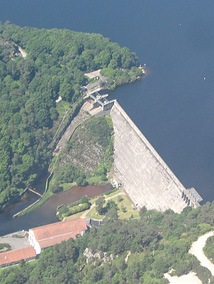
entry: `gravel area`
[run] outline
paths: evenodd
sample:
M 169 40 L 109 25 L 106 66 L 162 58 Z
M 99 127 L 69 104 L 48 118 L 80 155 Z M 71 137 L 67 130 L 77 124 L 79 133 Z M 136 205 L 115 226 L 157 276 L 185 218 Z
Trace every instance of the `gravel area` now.
M 192 272 L 186 275 L 183 275 L 179 277 L 177 276 L 173 276 L 173 277 L 168 274 L 169 273 L 164 274 L 164 277 L 168 280 L 170 284 L 203 284 L 200 280 L 195 274 L 195 273 Z
M 26 247 L 30 245 L 28 239 L 28 232 L 24 231 L 20 231 L 4 236 L 0 237 L 0 243 L 5 243 L 10 245 L 12 249 L 17 249 Z

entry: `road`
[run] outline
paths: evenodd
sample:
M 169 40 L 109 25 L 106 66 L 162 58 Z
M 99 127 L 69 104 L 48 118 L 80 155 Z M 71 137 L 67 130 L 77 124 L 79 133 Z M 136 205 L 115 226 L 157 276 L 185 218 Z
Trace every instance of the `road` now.
M 201 266 L 205 267 L 210 271 L 213 276 L 214 274 L 214 265 L 205 255 L 203 249 L 205 246 L 208 238 L 214 235 L 213 231 L 211 231 L 200 237 L 199 237 L 197 241 L 193 243 L 189 252 L 191 254 L 195 256 L 199 261 L 201 265 Z
M 213 276 L 214 274 L 214 265 L 205 255 L 203 249 L 205 246 L 208 238 L 214 236 L 214 232 L 212 231 L 211 231 L 200 237 L 199 237 L 197 241 L 193 242 L 191 247 L 189 251 L 189 253 L 195 256 L 199 261 L 201 265 L 201 266 L 205 267 L 210 271 Z M 170 283 L 171 284 L 202 284 L 202 283 L 199 279 L 194 272 L 191 272 L 187 275 L 183 275 L 179 277 L 175 276 L 171 277 L 169 273 L 165 273 L 164 276 Z

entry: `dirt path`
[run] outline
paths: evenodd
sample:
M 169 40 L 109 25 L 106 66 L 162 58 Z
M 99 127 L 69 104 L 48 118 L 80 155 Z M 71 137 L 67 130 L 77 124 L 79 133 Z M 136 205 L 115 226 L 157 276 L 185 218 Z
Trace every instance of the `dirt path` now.
M 131 251 L 128 251 L 128 253 L 125 259 L 125 263 L 129 262 L 128 261 L 129 256 L 131 255 Z
M 175 276 L 171 276 L 167 273 L 164 274 L 164 277 L 168 280 L 170 284 L 203 284 L 200 280 L 195 274 L 196 273 L 190 272 L 189 274 L 180 276 L 181 277 Z
M 87 210 L 79 217 L 82 218 L 86 218 L 86 215 L 95 207 L 95 203 L 91 205 L 93 206 L 89 207 L 91 208 Z
M 94 78 L 98 76 L 99 78 L 101 69 L 98 70 L 96 70 L 92 72 L 87 73 L 83 74 L 88 77 L 90 79 Z
M 28 55 L 27 54 L 19 45 L 18 48 L 23 58 L 24 58 Z
M 106 197 L 106 195 L 104 195 L 105 197 L 105 201 L 107 201 L 121 195 L 126 195 L 124 192 L 121 192 L 117 193 L 117 194 L 110 197 Z
M 198 240 L 192 244 L 191 248 L 189 252 L 191 254 L 195 256 L 199 261 L 201 265 L 201 266 L 205 267 L 210 271 L 213 276 L 214 274 L 214 265 L 205 255 L 203 249 L 205 246 L 208 238 L 214 235 L 213 231 L 210 232 L 198 238 Z
M 214 232 L 212 231 L 211 231 L 200 237 L 199 237 L 197 241 L 193 242 L 191 247 L 189 251 L 189 253 L 195 256 L 199 261 L 201 265 L 201 266 L 205 267 L 210 271 L 213 276 L 214 274 L 214 265 L 205 255 L 203 249 L 205 246 L 208 238 L 212 236 L 214 236 Z M 198 278 L 194 272 L 191 272 L 187 275 L 183 275 L 179 277 L 175 276 L 171 277 L 169 273 L 165 273 L 164 276 L 170 283 L 171 284 L 202 284 L 202 283 L 199 278 Z

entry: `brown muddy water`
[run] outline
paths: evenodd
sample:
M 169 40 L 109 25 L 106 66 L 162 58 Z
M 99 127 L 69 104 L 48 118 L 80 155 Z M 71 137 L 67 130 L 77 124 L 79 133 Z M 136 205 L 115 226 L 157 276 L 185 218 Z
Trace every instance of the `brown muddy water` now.
M 4 235 L 21 230 L 28 230 L 28 229 L 59 221 L 56 217 L 56 210 L 57 206 L 64 204 L 68 204 L 78 200 L 84 196 L 90 197 L 94 197 L 103 193 L 113 188 L 109 183 L 108 185 L 102 186 L 94 186 L 78 187 L 74 187 L 67 191 L 62 192 L 59 194 L 52 197 L 48 200 L 40 207 L 26 215 L 19 217 L 13 219 L 12 215 L 19 211 L 21 207 L 29 202 L 29 198 L 33 195 L 27 195 L 23 197 L 22 201 L 18 203 L 7 208 L 0 216 L 0 236 Z

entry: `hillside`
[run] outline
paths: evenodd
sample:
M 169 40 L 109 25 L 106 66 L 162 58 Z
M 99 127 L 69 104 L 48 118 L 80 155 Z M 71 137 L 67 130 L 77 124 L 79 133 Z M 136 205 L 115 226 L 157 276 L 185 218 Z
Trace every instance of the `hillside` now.
M 46 172 L 52 158 L 53 145 L 50 144 L 65 113 L 69 112 L 70 118 L 81 103 L 82 94 L 80 87 L 87 84 L 89 80 L 84 74 L 98 69 L 108 68 L 120 73 L 129 70 L 131 75 L 125 81 L 117 80 L 113 82 L 114 86 L 137 78 L 141 72 L 138 67 L 137 56 L 126 48 L 122 48 L 117 44 L 98 34 L 90 34 L 74 32 L 66 29 L 61 30 L 55 29 L 50 30 L 16 26 L 8 22 L 0 25 L 0 210 L 12 201 L 20 197 L 26 188 L 35 184 L 43 173 Z M 61 104 L 57 103 L 59 97 L 63 98 Z
M 197 277 L 204 283 L 214 283 L 214 279 L 209 270 L 201 266 L 196 258 L 188 252 L 193 242 L 197 240 L 198 236 L 202 235 L 214 229 L 214 204 L 207 203 L 207 204 L 197 209 L 193 209 L 189 207 L 185 208 L 181 214 L 177 214 L 170 210 L 163 213 L 152 211 L 146 211 L 143 207 L 140 219 L 118 220 L 116 214 L 113 215 L 109 213 L 105 220 L 104 226 L 98 227 L 94 227 L 82 237 L 75 240 L 70 240 L 61 244 L 45 250 L 39 259 L 30 263 L 21 263 L 20 265 L 5 269 L 0 271 L 0 283 L 5 284 L 13 283 L 20 284 L 52 284 L 56 283 L 69 284 L 73 283 L 90 284 L 98 283 L 103 284 L 109 283 L 114 284 L 165 284 L 169 282 L 163 278 L 165 273 L 171 271 L 172 275 L 179 275 L 187 274 L 191 271 L 197 273 Z M 213 243 L 211 240 L 206 247 L 213 252 Z
M 75 182 L 79 185 L 96 184 L 101 183 L 107 180 L 106 174 L 110 171 L 113 159 L 113 128 L 110 116 L 89 117 L 86 113 L 86 121 L 79 124 L 72 135 L 72 137 L 67 141 L 65 149 L 61 151 L 59 155 L 54 158 L 52 162 L 51 169 L 53 173 L 53 177 L 50 184 L 50 191 L 57 186 L 63 186 L 63 184 Z

